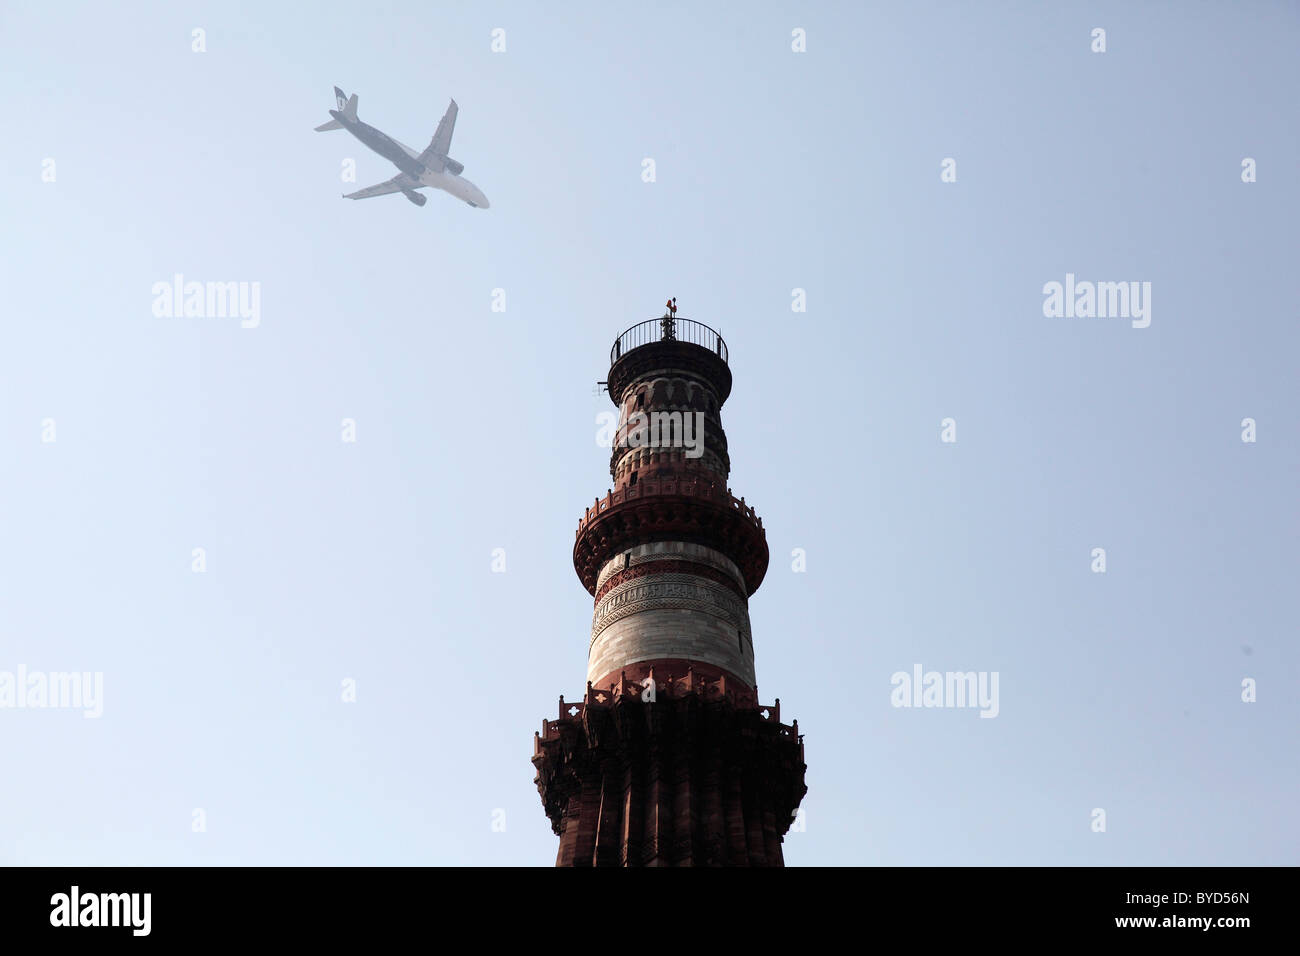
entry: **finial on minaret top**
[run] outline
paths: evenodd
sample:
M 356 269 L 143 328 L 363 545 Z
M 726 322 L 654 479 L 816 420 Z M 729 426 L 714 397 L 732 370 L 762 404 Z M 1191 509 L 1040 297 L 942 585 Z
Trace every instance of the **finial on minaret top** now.
M 675 316 L 677 309 L 676 302 L 676 298 L 672 297 L 666 301 L 666 311 L 662 320 L 662 334 L 661 338 L 665 340 L 675 340 Z

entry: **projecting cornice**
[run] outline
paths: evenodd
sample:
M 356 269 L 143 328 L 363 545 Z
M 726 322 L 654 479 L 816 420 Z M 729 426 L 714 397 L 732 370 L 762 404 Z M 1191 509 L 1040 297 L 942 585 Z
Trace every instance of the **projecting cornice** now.
M 577 530 L 573 557 L 575 570 L 587 591 L 593 594 L 602 564 L 619 551 L 652 541 L 683 541 L 705 545 L 720 551 L 741 569 L 748 595 L 755 593 L 765 576 L 769 555 L 762 523 L 752 508 L 726 490 L 701 479 L 664 479 L 646 481 L 612 492 L 586 510 Z

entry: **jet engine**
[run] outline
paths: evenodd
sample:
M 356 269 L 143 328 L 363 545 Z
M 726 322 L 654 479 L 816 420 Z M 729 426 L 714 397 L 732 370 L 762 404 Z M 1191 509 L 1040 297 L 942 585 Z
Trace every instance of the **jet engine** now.
M 402 189 L 403 194 L 413 203 L 420 207 L 424 206 L 427 201 L 427 197 L 410 189 Z
M 464 166 L 458 162 L 448 157 L 444 161 L 444 170 L 449 173 L 456 175 L 462 175 L 464 168 Z

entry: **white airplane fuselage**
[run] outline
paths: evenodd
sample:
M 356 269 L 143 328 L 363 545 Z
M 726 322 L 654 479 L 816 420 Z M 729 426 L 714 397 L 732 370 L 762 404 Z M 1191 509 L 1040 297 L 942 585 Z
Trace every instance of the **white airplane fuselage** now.
M 421 183 L 426 186 L 444 191 L 478 208 L 489 208 L 489 201 L 479 188 L 463 177 L 444 171 L 427 170 L 419 176 Z
M 421 162 L 419 153 L 372 126 L 361 121 L 349 119 L 342 111 L 330 110 L 329 115 L 371 150 L 387 159 L 406 175 L 418 181 L 420 185 L 442 190 L 477 208 L 489 208 L 489 201 L 479 188 L 463 177 L 451 172 L 429 167 Z

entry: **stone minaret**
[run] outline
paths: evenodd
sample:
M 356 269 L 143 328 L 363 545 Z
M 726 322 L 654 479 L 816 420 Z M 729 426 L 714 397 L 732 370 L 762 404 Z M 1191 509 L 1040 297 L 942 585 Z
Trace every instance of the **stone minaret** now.
M 726 344 L 714 329 L 676 316 L 673 303 L 669 314 L 631 327 L 613 345 L 607 391 L 621 413 L 611 461 L 612 490 L 586 510 L 577 528 L 573 557 L 577 575 L 596 600 L 588 652 L 587 694 L 578 702 L 560 701 L 558 719 L 543 721 L 532 761 L 545 810 L 560 841 L 556 864 L 562 866 L 783 865 L 782 841 L 805 790 L 802 737 L 780 720 L 780 702 L 759 704 L 748 600 L 763 580 L 769 559 L 764 529 L 753 508 L 729 489 L 730 456 L 720 413 L 733 385 Z

